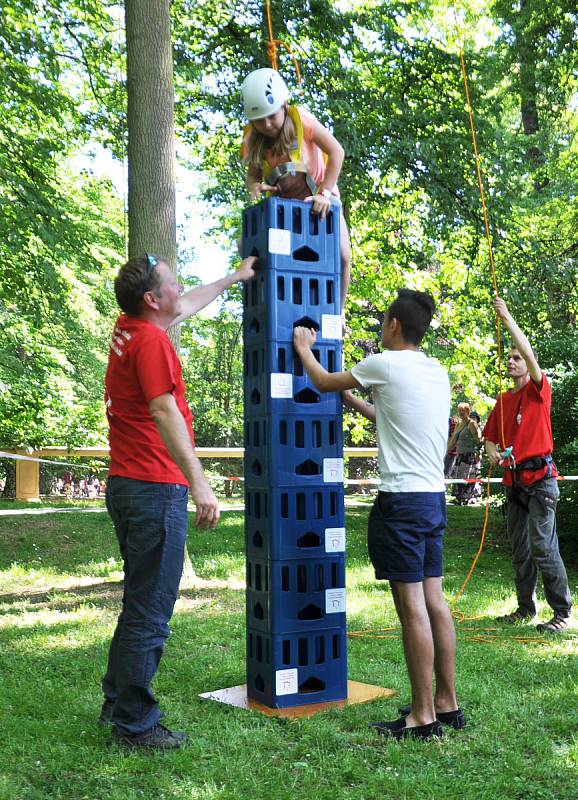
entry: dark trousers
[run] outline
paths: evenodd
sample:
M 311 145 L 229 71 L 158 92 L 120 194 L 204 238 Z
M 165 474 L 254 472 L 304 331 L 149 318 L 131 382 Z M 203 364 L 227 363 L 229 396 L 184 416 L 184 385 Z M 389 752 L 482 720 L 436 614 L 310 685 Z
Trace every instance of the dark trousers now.
M 569 617 L 572 604 L 566 571 L 560 555 L 556 527 L 556 507 L 559 494 L 556 478 L 545 478 L 529 486 L 506 487 L 507 507 L 506 516 L 514 569 L 518 603 L 520 608 L 532 614 L 536 614 L 536 588 L 538 571 L 542 576 L 546 600 L 553 610 Z
M 187 486 L 147 482 L 112 476 L 107 483 L 106 504 L 114 525 L 124 563 L 124 590 L 121 611 L 110 647 L 107 670 L 102 686 L 105 697 L 115 701 L 112 720 L 121 732 L 131 734 L 141 733 L 153 727 L 159 721 L 160 711 L 150 685 L 158 667 L 169 630 L 168 623 L 172 615 L 182 573 L 187 526 Z

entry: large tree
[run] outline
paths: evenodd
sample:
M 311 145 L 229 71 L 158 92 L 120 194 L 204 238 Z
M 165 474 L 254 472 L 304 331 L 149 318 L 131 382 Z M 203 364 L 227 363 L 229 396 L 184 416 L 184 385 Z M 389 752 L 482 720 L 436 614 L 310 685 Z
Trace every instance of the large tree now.
M 157 253 L 167 260 L 172 269 L 176 270 L 177 250 L 175 207 L 175 151 L 174 116 L 173 64 L 169 0 L 125 0 L 126 22 L 127 88 L 129 257 L 148 252 Z

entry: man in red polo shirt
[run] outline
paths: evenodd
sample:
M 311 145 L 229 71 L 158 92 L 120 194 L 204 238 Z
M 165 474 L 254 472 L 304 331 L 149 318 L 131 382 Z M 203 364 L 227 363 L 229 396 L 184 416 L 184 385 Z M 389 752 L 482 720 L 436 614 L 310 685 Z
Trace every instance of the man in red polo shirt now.
M 187 526 L 187 496 L 189 487 L 196 509 L 196 525 L 201 528 L 215 528 L 219 518 L 218 504 L 194 450 L 193 419 L 186 398 L 180 363 L 166 330 L 194 314 L 239 280 L 245 281 L 253 277 L 254 256 L 244 260 L 237 271 L 213 283 L 193 289 L 182 295 L 182 287 L 166 262 L 154 255 L 130 259 L 121 269 L 115 281 L 115 295 L 123 313 L 117 319 L 112 336 L 105 385 L 105 400 L 110 432 L 110 465 L 106 496 L 107 509 L 113 521 L 124 563 L 124 603 L 109 650 L 107 671 L 102 684 L 104 699 L 99 724 L 113 723 L 112 737 L 120 745 L 131 748 L 178 749 L 187 737 L 160 724 L 161 711 L 150 687 L 159 664 L 182 573 Z
M 566 571 L 560 555 L 556 530 L 556 507 L 559 494 L 556 478 L 558 474 L 552 457 L 553 441 L 550 416 L 551 410 L 551 385 L 541 369 L 527 338 L 517 325 L 503 300 L 497 296 L 493 303 L 495 311 L 512 337 L 513 346 L 508 353 L 507 369 L 515 388 L 500 395 L 483 431 L 489 461 L 494 466 L 503 463 L 507 467 L 503 480 L 507 501 L 507 528 L 512 550 L 518 606 L 516 610 L 498 619 L 510 623 L 532 619 L 536 614 L 536 589 L 538 570 L 542 576 L 546 599 L 554 613 L 552 619 L 537 626 L 540 632 L 561 633 L 567 628 L 572 606 Z M 503 452 L 512 447 L 510 456 L 503 458 Z

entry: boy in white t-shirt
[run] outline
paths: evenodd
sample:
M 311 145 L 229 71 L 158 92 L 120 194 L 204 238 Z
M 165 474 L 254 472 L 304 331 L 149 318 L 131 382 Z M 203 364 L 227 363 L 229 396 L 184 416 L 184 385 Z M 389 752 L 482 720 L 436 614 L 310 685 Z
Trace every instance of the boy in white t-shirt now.
M 458 729 L 465 727 L 465 718 L 457 703 L 454 680 L 456 639 L 453 621 L 442 592 L 442 548 L 446 521 L 443 464 L 447 443 L 447 422 L 450 406 L 450 388 L 446 370 L 419 350 L 420 343 L 431 322 L 436 305 L 430 295 L 402 288 L 384 316 L 381 340 L 385 352 L 369 356 L 348 372 L 328 373 L 316 360 L 311 349 L 317 337 L 313 330 L 297 326 L 294 336 L 295 348 L 314 385 L 322 392 L 341 391 L 346 404 L 376 423 L 380 476 L 379 492 L 368 522 L 368 550 L 378 579 L 389 580 L 402 627 L 404 650 L 412 691 L 412 706 L 400 708 L 401 717 L 395 721 L 372 723 L 378 732 L 398 739 L 442 737 L 441 722 Z M 374 405 L 369 405 L 347 390 L 372 386 Z M 434 669 L 436 680 L 435 696 L 431 696 Z

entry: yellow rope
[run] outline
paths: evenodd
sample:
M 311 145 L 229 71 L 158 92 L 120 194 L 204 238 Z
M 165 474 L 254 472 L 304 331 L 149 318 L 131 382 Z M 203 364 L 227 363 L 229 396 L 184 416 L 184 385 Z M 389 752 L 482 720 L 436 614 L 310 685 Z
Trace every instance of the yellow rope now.
M 266 11 L 268 30 L 268 40 L 266 43 L 267 54 L 272 68 L 278 71 L 278 62 L 277 49 L 279 45 L 283 46 L 291 56 L 294 64 L 297 78 L 297 84 L 301 85 L 301 74 L 298 61 L 291 48 L 288 44 L 281 40 L 274 38 L 272 20 L 271 15 L 270 0 L 266 0 Z
M 498 296 L 498 287 L 491 234 L 489 225 L 487 207 L 477 142 L 476 132 L 470 95 L 466 65 L 462 48 L 459 57 L 476 167 L 477 179 L 483 214 L 484 225 L 488 247 L 494 293 Z M 463 612 L 457 612 L 455 608 L 469 581 L 485 545 L 489 514 L 490 480 L 492 472 L 490 468 L 487 478 L 485 501 L 485 517 L 479 546 L 470 568 L 459 590 L 449 605 L 453 618 L 458 624 L 484 618 L 482 617 L 466 617 Z M 494 634 L 501 629 L 492 628 L 477 630 L 473 636 L 462 637 L 467 640 L 485 643 L 503 643 L 504 639 L 529 644 L 546 643 L 545 639 L 538 637 L 528 637 L 512 636 L 506 632 L 502 637 Z M 501 364 L 502 360 L 501 327 L 500 318 L 496 315 L 498 356 L 498 373 L 500 408 L 501 444 L 505 449 L 504 422 L 502 396 Z M 392 638 L 394 634 L 383 635 L 382 631 L 395 629 L 387 628 L 374 631 L 354 631 L 347 634 L 352 638 Z
M 484 225 L 488 247 L 492 279 L 495 295 L 499 295 L 492 241 L 488 220 L 488 216 L 477 142 L 476 132 L 470 96 L 466 66 L 463 50 L 460 50 L 459 58 L 464 87 L 469 122 L 476 167 L 477 179 L 483 214 Z M 502 356 L 501 333 L 501 319 L 496 315 L 498 358 L 498 375 L 500 406 L 500 422 L 501 444 L 504 449 L 508 446 L 505 441 L 503 411 L 501 370 Z

